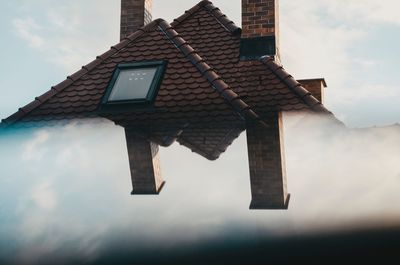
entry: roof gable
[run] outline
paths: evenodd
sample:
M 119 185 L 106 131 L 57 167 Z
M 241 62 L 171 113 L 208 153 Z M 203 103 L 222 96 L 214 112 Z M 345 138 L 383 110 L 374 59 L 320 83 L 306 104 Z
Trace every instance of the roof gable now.
M 171 24 L 172 27 L 176 27 L 183 24 L 187 19 L 193 17 L 193 15 L 203 10 L 205 11 L 212 16 L 229 32 L 235 35 L 240 34 L 241 30 L 232 20 L 228 19 L 226 15 L 222 13 L 220 9 L 219 8 L 214 6 L 211 2 L 207 0 L 203 0 L 193 7 L 185 12 L 184 14 L 174 20 Z
M 179 18 L 175 20 L 172 24 L 182 37 L 189 42 L 192 46 L 221 76 L 230 87 L 239 95 L 262 117 L 264 113 L 281 110 L 286 111 L 310 109 L 315 111 L 330 112 L 289 74 L 284 70 L 282 66 L 269 57 L 260 58 L 260 61 L 240 61 L 240 48 L 241 30 L 216 7 L 209 1 L 202 1 Z
M 44 94 L 3 121 L 3 124 L 11 124 L 17 121 L 30 121 L 78 118 L 96 116 L 96 109 L 109 78 L 110 71 L 104 67 L 112 57 L 116 57 L 129 45 L 136 42 L 150 31 L 163 25 L 161 31 L 170 32 L 167 36 L 210 83 L 215 88 L 214 83 L 217 83 L 217 90 L 240 115 L 246 115 L 250 114 L 251 118 L 260 119 L 258 113 L 262 115 L 270 111 L 310 109 L 326 112 L 328 111 L 279 65 L 274 61 L 264 58 L 260 61 L 244 62 L 239 61 L 240 37 L 240 29 L 209 1 L 202 1 L 175 20 L 170 27 L 164 20 L 157 20 L 142 28 L 113 47 L 90 63 Z M 146 37 L 153 44 L 152 48 L 144 45 L 137 50 L 142 52 L 131 58 L 135 61 L 149 57 L 154 49 L 160 49 L 160 36 Z M 187 80 L 185 75 L 179 81 L 185 83 L 192 81 L 199 82 L 199 80 Z M 162 99 L 158 96 L 156 104 L 161 104 Z M 180 35 L 171 27 L 173 26 L 179 31 Z M 188 85 L 194 86 L 194 82 Z M 186 39 L 191 45 L 187 44 Z M 160 91 L 162 96 L 164 92 Z
M 178 141 L 198 153 L 210 159 L 216 159 L 243 130 L 243 121 L 247 119 L 261 120 L 258 116 L 221 78 L 169 24 L 162 20 L 156 20 L 124 40 L 68 78 L 7 119 L 5 123 L 12 124 L 18 121 L 27 124 L 50 120 L 58 120 L 104 116 L 125 127 L 134 124 L 141 128 L 145 135 L 158 143 L 168 145 L 163 136 L 178 131 L 189 123 L 215 124 L 209 128 L 197 128 L 193 126 L 180 135 Z M 100 103 L 116 66 L 121 63 L 144 61 L 145 60 L 168 60 L 168 65 L 162 83 L 155 100 L 153 109 L 140 109 L 130 112 L 114 114 L 101 114 L 97 112 Z M 219 128 L 214 128 L 217 122 Z M 170 122 L 170 128 L 166 121 Z
M 168 23 L 162 20 L 157 20 L 133 34 L 90 63 L 44 94 L 28 105 L 20 109 L 17 113 L 5 120 L 6 124 L 18 121 L 27 122 L 33 121 L 66 119 L 96 116 L 98 107 L 114 69 L 119 63 L 134 62 L 146 60 L 168 60 L 169 62 L 163 82 L 155 101 L 155 108 L 171 108 L 171 112 L 178 112 L 182 106 L 190 106 L 195 111 L 205 110 L 209 111 L 214 108 L 227 111 L 228 115 L 233 115 L 226 103 L 231 106 L 241 115 L 257 118 L 253 112 L 249 111 L 249 106 L 242 101 L 216 73 L 195 51 Z
M 264 121 L 271 111 L 304 110 L 309 109 L 321 112 L 328 112 L 320 103 L 277 63 L 268 57 L 260 58 L 260 61 L 239 61 L 240 39 L 240 29 L 209 1 L 202 1 L 170 24 L 161 19 L 156 20 L 132 34 L 74 74 L 3 121 L 2 125 L 9 125 L 20 121 L 29 124 L 41 121 L 104 116 L 125 127 L 132 126 L 139 128 L 146 137 L 162 145 L 172 144 L 171 138 L 177 140 L 194 151 L 210 159 L 216 159 L 245 128 L 245 122 L 254 121 L 267 125 Z M 114 70 L 119 63 L 129 63 L 147 60 L 169 60 L 166 72 L 152 109 L 138 109 L 125 113 L 110 114 L 98 113 L 98 108 Z

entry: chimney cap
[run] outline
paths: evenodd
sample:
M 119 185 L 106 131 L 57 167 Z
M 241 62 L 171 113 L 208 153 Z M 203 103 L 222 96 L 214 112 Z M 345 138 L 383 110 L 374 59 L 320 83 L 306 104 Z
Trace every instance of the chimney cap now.
M 317 81 L 322 83 L 325 89 L 326 87 L 327 89 L 327 84 L 325 78 L 314 78 L 312 79 L 300 79 L 296 80 L 300 83 L 305 82 L 310 82 Z

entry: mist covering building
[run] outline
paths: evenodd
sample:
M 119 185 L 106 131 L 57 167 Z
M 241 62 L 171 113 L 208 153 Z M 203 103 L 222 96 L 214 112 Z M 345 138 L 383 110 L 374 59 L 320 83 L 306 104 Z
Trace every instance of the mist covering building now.
M 280 61 L 278 0 L 242 0 L 242 28 L 237 26 L 209 1 L 202 1 L 170 23 L 162 19 L 153 20 L 151 14 L 152 0 L 121 0 L 121 38 L 120 42 L 59 84 L 3 121 L 1 125 L 6 127 L 15 125 L 32 126 L 39 123 L 88 118 L 104 117 L 123 127 L 125 131 L 133 188 L 132 194 L 158 194 L 164 185 L 159 164 L 159 146 L 168 147 L 176 141 L 209 160 L 216 160 L 242 132 L 246 131 L 252 196 L 251 209 L 286 209 L 290 198 L 286 183 L 285 160 L 282 125 L 282 111 L 303 111 L 333 116 L 323 105 L 323 89 L 327 86 L 324 79 L 297 80 L 284 70 Z

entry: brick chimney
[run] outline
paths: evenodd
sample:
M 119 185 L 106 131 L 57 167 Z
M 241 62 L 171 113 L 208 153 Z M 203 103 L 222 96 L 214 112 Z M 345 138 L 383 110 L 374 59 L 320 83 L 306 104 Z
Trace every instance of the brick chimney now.
M 132 128 L 125 128 L 125 133 L 130 167 L 131 177 L 133 189 L 131 194 L 158 194 L 162 188 L 164 184 L 161 174 L 159 158 L 159 146 L 137 134 Z M 152 8 L 152 0 L 121 0 L 121 17 L 120 38 L 121 40 L 134 32 L 141 27 L 151 22 L 152 18 L 151 10 Z
M 121 0 L 121 17 L 120 38 L 121 40 L 127 36 L 135 32 L 136 30 L 152 21 L 152 11 L 151 13 L 152 5 L 152 0 Z
M 287 209 L 290 196 L 287 191 L 283 134 L 282 117 L 282 112 L 276 112 L 270 114 L 266 120 L 269 126 L 262 126 L 258 124 L 248 124 L 246 129 L 251 189 L 252 197 L 250 209 Z M 263 56 L 272 56 L 276 61 L 280 61 L 279 46 L 278 0 L 242 0 L 242 29 L 240 53 L 240 59 L 248 61 L 258 60 Z
M 241 60 L 256 60 L 262 56 L 268 55 L 269 56 L 273 56 L 278 62 L 280 57 L 279 52 L 279 13 L 278 0 L 242 0 L 242 30 L 241 53 Z
M 159 194 L 164 184 L 161 173 L 159 153 L 159 145 L 149 141 L 137 134 L 131 128 L 125 128 L 125 132 L 128 152 L 132 184 L 133 188 L 131 193 L 132 195 L 143 194 Z
M 251 190 L 252 197 L 250 209 L 287 209 L 290 196 L 287 191 L 287 186 L 285 160 L 283 135 L 282 114 L 280 111 L 269 115 L 266 120 L 268 127 L 257 124 L 248 124 L 246 129 L 249 165 Z
M 317 78 L 313 79 L 306 79 L 298 80 L 299 83 L 305 88 L 317 99 L 323 104 L 324 104 L 324 90 L 327 86 L 327 84 L 324 78 Z

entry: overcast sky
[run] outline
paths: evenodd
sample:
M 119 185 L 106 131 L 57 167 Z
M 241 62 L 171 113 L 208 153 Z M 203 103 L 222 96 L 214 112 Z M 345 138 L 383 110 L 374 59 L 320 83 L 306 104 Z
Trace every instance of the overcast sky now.
M 232 230 L 253 239 L 263 232 L 269 235 L 296 234 L 312 231 L 376 224 L 380 225 L 398 223 L 400 210 L 398 188 L 400 184 L 400 129 L 395 127 L 370 131 L 339 131 L 318 124 L 298 123 L 298 117 L 289 115 L 285 120 L 285 140 L 289 191 L 292 195 L 289 211 L 249 211 L 250 191 L 245 134 L 241 136 L 218 161 L 211 162 L 176 144 L 167 149 L 161 148 L 161 166 L 166 185 L 159 197 L 131 197 L 130 175 L 123 130 L 111 123 L 97 124 L 90 123 L 72 124 L 62 127 L 20 131 L 0 135 L 0 256 L 32 263 L 37 259 L 66 252 L 92 260 L 109 247 L 110 239 L 123 235 L 133 240 L 133 244 L 160 244 L 165 248 L 183 243 L 227 237 Z M 287 70 L 297 78 L 325 77 L 329 86 L 326 95 L 327 107 L 352 127 L 393 124 L 400 121 L 398 60 L 400 56 L 400 18 L 398 14 L 400 3 L 394 0 L 352 0 L 348 1 L 316 0 L 281 0 L 281 30 L 282 60 Z M 71 0 L 67 1 L 45 0 L 18 0 L 0 2 L 0 30 L 2 34 L 0 45 L 0 92 L 0 116 L 5 117 L 47 90 L 115 44 L 119 37 L 119 0 Z M 169 21 L 194 5 L 197 1 L 154 0 L 154 17 L 162 17 Z M 240 1 L 216 0 L 215 4 L 240 26 Z

